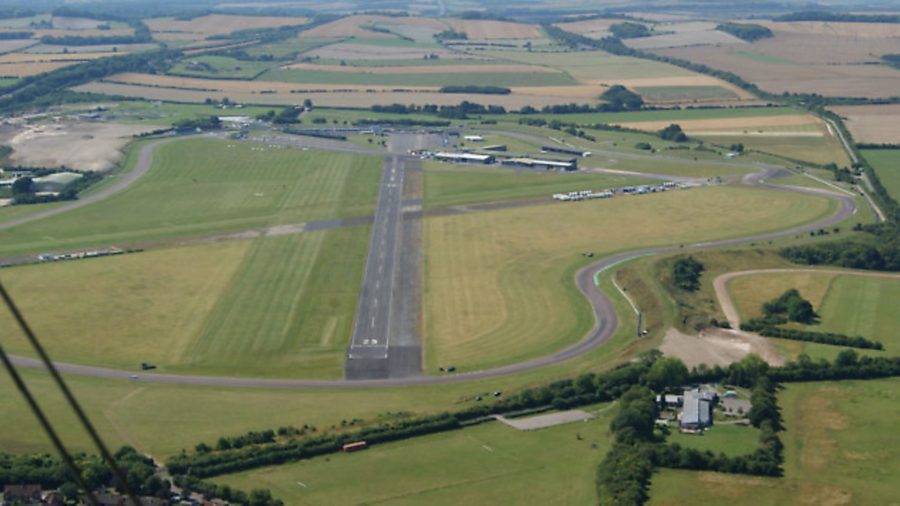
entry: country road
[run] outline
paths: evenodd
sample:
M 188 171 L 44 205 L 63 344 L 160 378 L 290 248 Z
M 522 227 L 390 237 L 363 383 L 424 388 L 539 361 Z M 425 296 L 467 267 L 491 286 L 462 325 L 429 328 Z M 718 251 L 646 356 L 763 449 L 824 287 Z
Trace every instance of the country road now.
M 786 268 L 782 269 L 761 269 L 730 272 L 720 275 L 714 279 L 713 284 L 717 300 L 732 329 L 739 329 L 741 321 L 737 307 L 727 289 L 727 285 L 732 279 L 749 275 L 793 273 L 816 273 L 873 277 L 900 280 L 900 274 L 895 274 L 878 272 L 832 269 L 797 268 Z
M 561 363 L 587 353 L 609 340 L 617 329 L 618 321 L 612 300 L 597 287 L 594 281 L 595 274 L 621 262 L 643 256 L 680 251 L 733 246 L 749 242 L 770 240 L 805 233 L 839 223 L 852 215 L 856 208 L 854 198 L 820 189 L 773 185 L 766 180 L 779 176 L 784 169 L 768 166 L 762 168 L 755 166 L 758 172 L 744 176 L 742 184 L 779 191 L 786 191 L 828 197 L 839 201 L 840 207 L 836 213 L 815 222 L 784 230 L 731 239 L 683 245 L 658 246 L 617 254 L 599 260 L 579 270 L 573 281 L 591 304 L 595 317 L 595 322 L 591 331 L 575 344 L 549 355 L 514 364 L 484 370 L 441 376 L 416 376 L 380 379 L 340 380 L 268 379 L 242 377 L 199 376 L 161 373 L 142 373 L 135 378 L 135 371 L 62 363 L 55 363 L 63 373 L 103 378 L 174 384 L 259 388 L 371 388 L 397 386 L 453 383 L 498 377 Z M 17 356 L 11 357 L 16 365 L 34 368 L 43 368 L 37 359 Z M 149 168 L 152 150 L 141 151 L 142 158 L 132 175 L 139 167 L 144 170 L 133 177 L 132 182 Z M 118 182 L 119 189 L 125 186 Z

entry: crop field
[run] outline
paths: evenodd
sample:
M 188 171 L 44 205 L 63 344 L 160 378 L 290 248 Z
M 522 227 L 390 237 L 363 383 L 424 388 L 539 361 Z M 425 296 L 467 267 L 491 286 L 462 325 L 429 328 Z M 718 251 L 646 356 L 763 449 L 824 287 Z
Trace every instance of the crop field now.
M 506 72 L 499 70 L 492 72 L 484 72 L 491 66 L 477 66 L 477 71 L 471 72 L 467 69 L 450 68 L 443 72 L 439 72 L 444 67 L 407 67 L 405 73 L 385 72 L 369 72 L 358 67 L 352 72 L 303 69 L 304 70 L 277 69 L 269 71 L 262 78 L 267 80 L 309 84 L 342 84 L 396 86 L 424 86 L 437 87 L 457 85 L 462 86 L 471 85 L 508 87 L 513 86 L 527 87 L 532 86 L 563 86 L 577 83 L 566 74 L 561 72 L 549 72 L 540 68 L 535 71 Z M 419 69 L 428 69 L 420 73 Z
M 889 351 L 900 351 L 900 340 L 895 329 L 900 328 L 900 317 L 894 309 L 894 303 L 900 296 L 900 278 L 841 275 L 830 273 L 799 272 L 795 273 L 763 274 L 735 278 L 728 285 L 742 315 L 746 318 L 760 317 L 762 304 L 775 298 L 788 289 L 795 288 L 812 303 L 820 318 L 820 324 L 802 327 L 809 330 L 840 333 L 853 336 L 859 335 L 883 343 Z
M 461 430 L 376 446 L 361 452 L 317 458 L 294 464 L 272 467 L 218 478 L 214 481 L 240 488 L 264 485 L 271 488 L 274 494 L 291 504 L 350 504 L 373 503 L 394 505 L 419 504 L 449 505 L 466 503 L 519 504 L 590 504 L 596 501 L 594 482 L 595 469 L 610 445 L 607 424 L 610 416 L 604 412 L 599 417 L 585 423 L 574 423 L 525 433 L 495 422 Z M 366 477 L 348 486 L 346 476 Z
M 862 154 L 865 158 L 874 168 L 879 179 L 894 199 L 900 199 L 900 149 L 893 149 L 891 150 L 863 150 Z
M 833 107 L 832 110 L 843 117 L 845 124 L 856 141 L 864 143 L 900 143 L 900 103 L 891 105 L 863 106 L 849 106 Z
M 656 78 L 678 76 L 695 76 L 692 72 L 667 64 L 634 58 L 618 56 L 599 51 L 560 53 L 532 53 L 520 51 L 504 51 L 492 50 L 484 53 L 499 60 L 515 61 L 535 65 L 542 65 L 560 69 L 567 72 L 579 82 L 591 84 L 615 84 L 627 79 L 644 78 Z
M 202 40 L 215 35 L 224 35 L 243 30 L 262 28 L 273 28 L 281 26 L 301 25 L 306 23 L 309 19 L 300 17 L 283 17 L 245 16 L 212 14 L 187 20 L 180 20 L 172 18 L 159 18 L 147 20 L 146 24 L 151 30 L 155 39 L 163 41 L 193 41 Z
M 65 61 L 52 61 L 28 62 L 0 63 L 0 76 L 5 77 L 19 78 L 32 76 L 62 68 L 79 63 L 77 60 L 67 60 Z
M 609 27 L 620 22 L 619 20 L 607 19 L 591 19 L 557 24 L 556 26 L 564 30 L 591 38 L 599 39 L 612 35 L 609 31 Z
M 664 48 L 687 47 L 714 45 L 737 45 L 746 44 L 743 40 L 726 33 L 712 29 L 706 30 L 685 31 L 632 39 L 627 41 L 627 46 L 637 49 L 647 50 Z
M 450 363 L 465 371 L 516 361 L 556 349 L 581 337 L 592 325 L 586 303 L 573 287 L 572 275 L 587 250 L 600 254 L 641 246 L 736 236 L 804 222 L 828 213 L 833 205 L 824 199 L 728 187 L 671 192 L 647 197 L 624 197 L 582 203 L 428 218 L 425 225 L 426 249 L 426 306 L 425 355 L 429 370 Z M 725 207 L 735 212 L 721 213 Z
M 538 25 L 525 24 L 502 21 L 470 19 L 456 19 L 450 18 L 446 22 L 453 30 L 467 34 L 469 40 L 518 39 L 534 39 L 544 37 Z
M 549 200 L 553 193 L 590 189 L 599 191 L 603 189 L 647 183 L 644 179 L 594 174 L 573 174 L 524 170 L 520 171 L 504 168 L 485 168 L 467 167 L 434 162 L 426 163 L 425 178 L 425 208 L 437 208 L 455 205 L 500 201 L 531 197 L 545 197 Z
M 168 70 L 168 74 L 211 78 L 222 77 L 230 79 L 253 79 L 277 64 L 269 62 L 243 61 L 223 56 L 200 56 L 180 61 Z
M 350 155 L 274 149 L 252 144 L 228 144 L 224 141 L 191 140 L 161 145 L 155 151 L 153 168 L 134 185 L 100 202 L 54 217 L 0 232 L 0 254 L 147 240 L 198 235 L 268 226 L 299 223 L 312 220 L 369 215 L 376 199 L 381 160 Z
M 883 34 L 876 37 L 851 36 L 832 33 L 804 33 L 782 30 L 780 26 L 773 26 L 775 37 L 748 44 L 653 49 L 658 54 L 685 59 L 734 73 L 770 92 L 779 93 L 783 92 L 816 93 L 828 96 L 857 96 L 874 98 L 894 95 L 900 72 L 884 65 L 873 65 L 881 54 L 896 52 L 896 39 Z M 881 33 L 877 28 L 873 28 L 873 34 Z
M 332 22 L 321 25 L 300 33 L 300 38 L 332 37 L 343 38 L 347 37 L 381 39 L 398 39 L 397 35 L 390 33 L 385 33 L 368 29 L 369 27 L 380 26 L 392 29 L 397 25 L 408 27 L 428 29 L 436 32 L 446 30 L 448 26 L 440 20 L 428 18 L 414 17 L 394 17 L 375 15 L 356 15 L 345 17 Z
M 781 478 L 748 477 L 714 473 L 664 470 L 655 474 L 650 492 L 651 504 L 655 506 L 676 505 L 699 501 L 705 504 L 730 506 L 766 504 L 885 504 L 886 499 L 900 496 L 900 487 L 893 477 L 900 463 L 900 456 L 894 423 L 898 414 L 900 380 L 886 380 L 791 384 L 778 397 L 787 428 L 781 436 L 785 446 L 785 476 Z
M 397 103 L 424 105 L 428 104 L 447 105 L 457 105 L 464 100 L 487 105 L 497 105 L 512 109 L 518 109 L 527 105 L 542 107 L 546 105 L 577 103 L 595 103 L 597 90 L 589 86 L 538 86 L 514 88 L 511 94 L 499 95 L 439 93 L 436 87 L 406 86 L 321 84 L 303 84 L 267 81 L 253 81 L 205 79 L 149 74 L 119 74 L 104 81 L 77 86 L 73 90 L 172 102 L 203 103 L 209 98 L 220 100 L 227 98 L 234 102 L 245 104 L 270 105 L 299 105 L 309 97 L 317 106 L 369 108 L 373 105 L 386 105 Z
M 711 101 L 734 100 L 740 98 L 737 94 L 726 88 L 719 86 L 645 86 L 643 87 L 636 87 L 635 91 L 639 94 L 646 100 L 653 102 L 670 102 Z
M 764 153 L 768 153 L 794 160 L 798 160 L 820 164 L 834 163 L 841 167 L 850 166 L 850 161 L 839 140 L 835 137 L 818 132 L 800 131 L 785 131 L 785 127 L 779 127 L 768 132 L 731 135 L 720 132 L 700 132 L 696 136 L 714 144 L 725 146 L 741 143 L 745 146 L 745 150 L 756 150 Z

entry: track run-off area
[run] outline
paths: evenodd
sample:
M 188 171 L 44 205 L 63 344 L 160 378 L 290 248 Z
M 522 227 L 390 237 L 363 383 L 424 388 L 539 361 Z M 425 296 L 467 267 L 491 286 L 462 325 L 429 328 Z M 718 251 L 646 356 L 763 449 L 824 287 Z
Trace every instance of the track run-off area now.
M 598 288 L 596 281 L 598 274 L 616 265 L 638 257 L 675 252 L 735 246 L 747 243 L 777 239 L 806 233 L 837 224 L 848 218 L 856 212 L 856 201 L 848 195 L 820 189 L 777 185 L 768 181 L 788 173 L 784 168 L 770 165 L 738 162 L 733 165 L 755 171 L 743 177 L 742 184 L 774 191 L 799 193 L 832 199 L 838 202 L 838 210 L 829 216 L 807 224 L 776 231 L 716 241 L 652 247 L 623 252 L 602 258 L 578 270 L 573 280 L 590 304 L 594 315 L 594 324 L 590 331 L 577 342 L 551 354 L 516 363 L 471 372 L 434 376 L 420 374 L 383 378 L 322 380 L 308 379 L 276 379 L 158 373 L 142 373 L 137 377 L 134 371 L 59 362 L 53 362 L 62 373 L 119 380 L 173 384 L 219 386 L 228 387 L 298 389 L 371 388 L 455 383 L 500 377 L 561 363 L 588 353 L 607 341 L 614 335 L 619 323 L 612 299 Z M 2 224 L 0 228 L 7 228 L 71 210 L 100 200 L 131 185 L 152 167 L 152 152 L 155 147 L 169 139 L 145 144 L 141 149 L 137 166 L 118 181 L 82 200 Z M 312 149 L 359 152 L 365 150 L 343 143 L 325 143 L 318 141 Z M 21 356 L 11 356 L 14 364 L 29 368 L 44 368 L 39 360 Z M 389 165 L 418 159 L 402 155 L 377 152 L 379 156 L 385 157 Z M 672 161 L 684 163 L 682 159 L 643 155 L 629 155 L 651 161 Z M 651 180 L 660 176 L 648 175 Z M 487 211 L 491 206 L 482 206 Z

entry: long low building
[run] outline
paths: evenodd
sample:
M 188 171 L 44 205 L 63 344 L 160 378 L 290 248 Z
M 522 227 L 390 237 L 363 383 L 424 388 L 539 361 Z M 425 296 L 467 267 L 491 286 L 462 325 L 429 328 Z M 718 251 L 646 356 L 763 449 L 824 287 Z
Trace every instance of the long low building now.
M 491 164 L 495 162 L 495 157 L 490 155 L 485 155 L 469 153 L 461 153 L 439 152 L 434 155 L 434 158 L 438 160 L 456 163 L 470 163 Z
M 516 166 L 543 169 L 560 169 L 568 171 L 572 171 L 577 170 L 577 159 L 574 159 L 566 161 L 546 160 L 527 158 L 509 158 L 501 161 L 501 164 L 511 166 Z

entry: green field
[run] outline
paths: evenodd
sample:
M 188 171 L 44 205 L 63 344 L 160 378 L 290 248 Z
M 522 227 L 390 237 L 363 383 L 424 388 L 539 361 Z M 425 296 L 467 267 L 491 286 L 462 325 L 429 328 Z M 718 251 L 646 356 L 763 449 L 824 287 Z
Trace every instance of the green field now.
M 832 212 L 834 203 L 820 198 L 733 187 L 714 187 L 639 197 L 617 197 L 602 201 L 552 205 L 429 218 L 425 223 L 426 239 L 425 356 L 429 371 L 451 363 L 461 370 L 472 370 L 515 361 L 551 352 L 582 337 L 593 322 L 586 301 L 575 289 L 571 279 L 575 269 L 586 261 L 580 254 L 589 250 L 598 255 L 645 246 L 736 237 L 805 222 Z
M 676 101 L 736 99 L 740 97 L 732 91 L 720 86 L 647 86 L 634 89 L 646 100 L 653 101 Z
M 4 271 L 3 280 L 33 323 L 51 354 L 72 362 L 135 369 L 143 361 L 157 365 L 162 371 L 203 374 L 338 378 L 342 373 L 344 353 L 353 322 L 369 235 L 368 227 L 362 227 L 159 250 L 114 257 L 11 268 Z M 4 344 L 11 352 L 30 354 L 27 342 L 17 340 Z M 14 324 L 5 313 L 0 316 L 3 326 Z
M 589 189 L 598 191 L 606 189 L 647 183 L 646 179 L 630 178 L 622 176 L 611 176 L 598 174 L 542 172 L 491 167 L 487 168 L 454 165 L 437 162 L 428 162 L 425 166 L 425 208 L 435 208 L 455 205 L 508 200 L 531 197 L 545 197 L 549 200 L 554 193 Z
M 608 123 L 623 123 L 668 120 L 676 123 L 680 120 L 740 118 L 751 117 L 763 117 L 802 114 L 800 110 L 787 107 L 774 107 L 768 108 L 748 107 L 734 108 L 666 110 L 613 113 L 585 113 L 567 114 L 563 116 L 536 114 L 527 117 L 541 117 L 549 121 L 553 119 L 564 119 L 564 121 L 579 124 Z M 516 121 L 522 115 L 512 114 L 500 116 L 489 116 L 493 119 Z
M 367 215 L 371 213 L 377 194 L 381 163 L 379 159 L 342 154 L 272 148 L 262 145 L 201 139 L 193 139 L 160 145 L 156 148 L 153 168 L 135 184 L 100 202 L 57 216 L 0 232 L 0 255 L 32 251 L 199 235 L 258 227 L 298 223 L 314 220 Z
M 710 451 L 716 454 L 723 453 L 729 456 L 737 456 L 749 454 L 758 448 L 759 431 L 752 427 L 744 427 L 731 424 L 717 422 L 701 435 L 680 433 L 677 429 L 673 429 L 671 434 L 666 439 L 666 443 L 677 443 L 683 447 L 696 449 L 702 451 Z
M 896 200 L 900 200 L 900 149 L 892 149 L 890 150 L 862 150 L 862 154 L 875 170 L 879 179 L 892 197 Z
M 662 470 L 654 475 L 650 493 L 652 506 L 677 505 L 693 503 L 728 506 L 768 504 L 844 504 L 875 505 L 892 504 L 900 494 L 900 485 L 895 478 L 900 465 L 900 447 L 895 425 L 900 411 L 900 379 L 886 380 L 791 384 L 778 396 L 787 430 L 781 434 L 785 447 L 785 476 L 781 478 L 764 478 L 689 471 Z
M 733 54 L 739 57 L 770 64 L 779 64 L 792 65 L 796 63 L 780 57 L 760 53 L 753 51 L 735 51 Z
M 797 288 L 806 299 L 810 300 L 820 317 L 820 321 L 817 325 L 797 326 L 808 330 L 840 333 L 853 336 L 861 336 L 883 343 L 888 352 L 900 352 L 900 340 L 895 329 L 900 328 L 900 315 L 895 311 L 894 302 L 900 299 L 900 279 L 896 279 L 812 272 L 763 274 L 735 278 L 729 284 L 728 288 L 744 318 L 760 317 L 762 304 L 777 297 L 789 288 Z
M 243 61 L 224 56 L 195 56 L 186 58 L 172 66 L 167 72 L 167 74 L 216 79 L 253 79 L 267 70 L 278 65 L 277 62 Z
M 675 66 L 663 63 L 635 58 L 618 56 L 599 51 L 583 52 L 544 53 L 536 52 L 490 50 L 483 53 L 501 61 L 512 61 L 545 66 L 559 69 L 570 74 L 577 82 L 606 81 L 612 81 L 619 79 L 646 78 L 693 75 L 693 73 Z
M 766 135 L 698 135 L 697 137 L 714 144 L 726 146 L 738 143 L 744 144 L 746 150 L 756 150 L 794 160 L 798 160 L 822 165 L 834 163 L 841 167 L 845 167 L 850 165 L 849 159 L 839 140 L 830 135 L 816 136 L 791 136 L 789 132 L 783 135 L 777 135 L 777 131 Z M 784 126 L 778 129 L 783 130 Z
M 586 423 L 576 423 L 528 432 L 519 431 L 496 422 L 457 431 L 376 446 L 361 452 L 321 457 L 298 463 L 272 467 L 218 478 L 213 481 L 245 489 L 259 487 L 270 488 L 274 495 L 289 504 L 332 505 L 346 504 L 431 505 L 484 504 L 546 504 L 587 505 L 596 503 L 594 480 L 597 466 L 609 448 L 608 413 Z
M 368 227 L 303 234 L 255 241 L 244 258 L 241 266 L 230 279 L 228 289 L 203 320 L 203 326 L 196 341 L 186 350 L 184 366 L 177 368 L 186 373 L 209 369 L 227 374 L 239 371 L 259 376 L 342 377 L 345 351 L 355 316 L 369 236 Z
M 320 70 L 311 70 L 273 69 L 260 76 L 259 80 L 309 84 L 383 85 L 388 86 L 429 86 L 434 87 L 458 85 L 475 85 L 509 87 L 514 86 L 560 86 L 576 84 L 574 80 L 563 72 L 506 73 L 502 72 L 438 73 L 415 73 L 415 67 L 411 67 L 409 73 L 388 74 L 384 73 L 369 73 L 361 69 L 357 72 L 347 72 Z
M 222 110 L 215 105 L 199 104 L 188 104 L 135 100 L 133 101 L 121 101 L 114 104 L 102 104 L 108 109 L 103 115 L 116 122 L 121 123 L 169 126 L 181 120 L 220 115 L 249 116 L 254 117 L 278 107 L 243 106 L 239 109 L 235 108 Z M 68 111 L 72 113 L 85 112 L 96 107 L 93 103 L 89 107 L 79 104 L 66 107 Z

